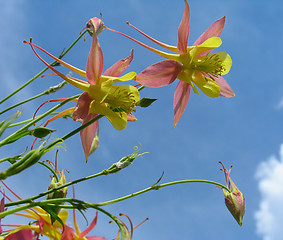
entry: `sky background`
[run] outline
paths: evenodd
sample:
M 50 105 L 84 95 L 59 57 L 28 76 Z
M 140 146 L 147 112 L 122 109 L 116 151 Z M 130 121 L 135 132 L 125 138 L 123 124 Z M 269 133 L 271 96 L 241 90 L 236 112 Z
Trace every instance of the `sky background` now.
M 191 20 L 189 46 L 217 19 L 226 16 L 226 23 L 221 37 L 223 44 L 217 51 L 227 51 L 232 56 L 233 64 L 230 73 L 224 77 L 236 93 L 236 97 L 211 99 L 203 94 L 197 95 L 192 93 L 187 107 L 177 126 L 173 129 L 173 97 L 177 81 L 169 86 L 156 89 L 147 88 L 141 92 L 141 96 L 159 99 L 148 109 L 137 109 L 138 122 L 130 123 L 124 131 L 116 131 L 105 118 L 100 121 L 100 146 L 86 164 L 79 135 L 65 142 L 67 151 L 59 150 L 59 168 L 67 168 L 70 172 L 66 178 L 72 180 L 99 172 L 133 151 L 134 146 L 142 144 L 141 152 L 149 152 L 126 169 L 116 174 L 75 185 L 76 197 L 89 202 L 102 202 L 135 192 L 153 185 L 164 172 L 162 183 L 184 179 L 207 179 L 226 184 L 218 162 L 222 161 L 228 169 L 233 164 L 231 176 L 238 187 L 245 195 L 247 208 L 241 228 L 226 208 L 222 191 L 210 185 L 200 184 L 187 184 L 169 187 L 158 191 L 151 192 L 104 208 L 115 216 L 122 212 L 128 214 L 135 225 L 149 216 L 148 221 L 134 231 L 134 240 L 153 239 L 186 239 L 190 240 L 207 239 L 224 239 L 281 240 L 283 235 L 283 151 L 282 126 L 283 114 L 282 49 L 283 35 L 283 4 L 280 0 L 257 1 L 190 0 Z M 34 42 L 57 56 L 74 41 L 89 19 L 102 13 L 105 25 L 128 34 L 151 46 L 157 47 L 124 23 L 128 21 L 148 34 L 165 43 L 177 45 L 177 30 L 184 11 L 184 1 L 156 0 L 124 0 L 48 1 L 0 0 L 1 31 L 0 46 L 0 93 L 1 99 L 39 72 L 44 66 L 35 56 L 29 46 L 22 43 L 32 37 Z M 104 55 L 104 71 L 119 59 L 126 58 L 134 48 L 134 59 L 128 71 L 140 72 L 148 66 L 161 60 L 160 57 L 117 34 L 104 30 L 99 39 Z M 6 183 L 23 198 L 31 196 L 46 190 L 50 182 L 49 172 L 37 164 L 19 175 L 7 179 Z M 38 79 L 7 102 L 1 105 L 1 109 L 39 93 L 62 81 L 57 76 Z M 87 34 L 86 41 L 81 40 L 63 59 L 69 63 L 84 70 L 92 39 Z M 30 118 L 41 103 L 49 99 L 68 97 L 81 92 L 70 85 L 57 93 L 40 99 L 26 105 L 20 120 Z M 116 225 L 108 223 L 109 219 L 99 212 L 98 224 L 90 234 L 113 239 L 117 231 Z M 0 158 L 19 154 L 32 144 L 32 137 L 26 137 L 14 145 L 1 148 Z M 52 138 L 62 136 L 80 125 L 72 120 L 61 119 L 49 126 L 57 129 Z M 51 152 L 42 159 L 54 160 L 56 152 Z M 96 212 L 89 210 L 86 214 L 90 222 Z M 79 216 L 81 230 L 86 228 L 85 221 Z M 41 112 L 54 105 L 50 104 L 41 110 Z M 8 165 L 1 165 L 0 170 L 4 170 Z M 15 221 L 7 217 L 4 222 Z M 13 115 L 13 110 L 3 116 Z M 51 60 L 42 54 L 46 60 Z

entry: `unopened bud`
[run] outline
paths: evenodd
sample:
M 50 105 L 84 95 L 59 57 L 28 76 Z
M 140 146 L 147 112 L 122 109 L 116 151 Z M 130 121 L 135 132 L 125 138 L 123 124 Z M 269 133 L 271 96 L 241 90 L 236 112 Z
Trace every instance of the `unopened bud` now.
M 30 130 L 30 135 L 31 135 L 38 138 L 43 138 L 55 131 L 55 130 L 50 129 L 48 128 L 42 127 L 38 126 L 40 127 L 35 127 L 34 129 Z
M 230 175 L 231 167 L 229 171 L 225 168 L 223 164 L 220 162 L 220 163 L 223 167 L 222 171 L 223 171 L 225 175 L 227 188 L 231 191 L 230 192 L 223 188 L 223 192 L 225 197 L 225 204 L 232 215 L 238 223 L 241 227 L 242 226 L 242 222 L 245 211 L 246 208 L 244 195 L 242 194 L 231 179 Z
M 1 136 L 8 127 L 20 116 L 22 112 L 21 111 L 17 111 L 16 113 L 6 119 L 1 122 L 0 123 L 0 138 Z
M 50 193 L 47 195 L 47 199 L 54 199 L 61 198 L 65 198 L 67 194 L 67 187 L 65 187 Z M 66 179 L 64 174 L 62 170 L 60 181 L 58 183 L 57 180 L 54 176 L 52 179 L 50 185 L 49 184 L 48 190 L 56 188 L 61 186 L 67 183 L 66 180 Z M 58 215 L 59 211 L 60 213 L 61 208 L 55 206 L 48 208 Z M 51 215 L 51 222 L 53 223 L 56 219 Z M 63 202 L 61 202 L 57 205 L 64 204 L 64 202 Z
M 87 30 L 91 36 L 92 36 L 95 31 L 96 35 L 100 34 L 103 30 L 104 28 L 104 24 L 102 20 L 96 17 L 92 18 L 88 21 L 86 26 Z
M 132 164 L 132 163 L 137 157 L 141 156 L 147 152 L 140 154 L 136 154 L 138 153 L 140 149 L 137 147 L 135 147 L 135 151 L 131 154 L 122 158 L 121 160 L 116 163 L 114 163 L 111 167 L 107 169 L 108 173 L 116 173 Z

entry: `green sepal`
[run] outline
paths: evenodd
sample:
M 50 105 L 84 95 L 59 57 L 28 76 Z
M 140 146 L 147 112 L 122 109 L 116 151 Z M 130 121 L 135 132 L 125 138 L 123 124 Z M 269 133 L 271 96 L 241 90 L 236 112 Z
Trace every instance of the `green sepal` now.
M 149 107 L 152 103 L 156 101 L 158 99 L 143 98 L 141 100 L 137 102 L 137 106 L 144 107 L 144 108 Z

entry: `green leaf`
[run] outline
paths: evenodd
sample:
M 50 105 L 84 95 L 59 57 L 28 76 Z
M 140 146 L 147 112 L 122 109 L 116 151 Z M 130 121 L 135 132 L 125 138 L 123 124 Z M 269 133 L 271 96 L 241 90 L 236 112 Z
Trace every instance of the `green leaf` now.
M 143 98 L 137 103 L 137 106 L 144 107 L 144 108 L 149 107 L 152 103 L 156 101 L 158 99 Z

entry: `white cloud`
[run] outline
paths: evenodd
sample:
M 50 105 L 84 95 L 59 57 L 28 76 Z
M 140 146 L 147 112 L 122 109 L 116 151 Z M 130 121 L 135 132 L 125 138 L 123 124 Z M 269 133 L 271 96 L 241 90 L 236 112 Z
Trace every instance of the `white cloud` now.
M 256 174 L 256 178 L 260 181 L 258 186 L 262 197 L 260 203 L 259 210 L 255 214 L 257 233 L 265 240 L 282 240 L 283 232 L 282 224 L 283 220 L 283 155 L 283 144 L 281 144 L 279 154 L 279 159 L 275 156 L 271 156 L 268 160 L 261 163 L 258 168 Z
M 276 106 L 276 110 L 277 109 L 279 110 L 283 108 L 283 97 Z

